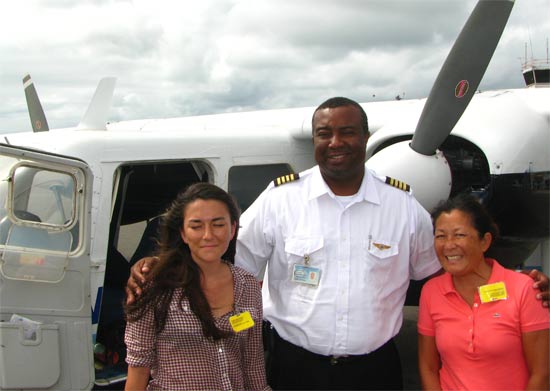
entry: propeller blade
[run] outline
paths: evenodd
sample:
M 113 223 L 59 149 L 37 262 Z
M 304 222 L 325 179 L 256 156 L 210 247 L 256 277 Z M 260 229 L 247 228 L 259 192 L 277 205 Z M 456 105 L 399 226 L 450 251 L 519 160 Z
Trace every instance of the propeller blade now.
M 450 133 L 462 115 L 478 87 L 504 29 L 514 4 L 514 0 L 480 0 L 475 7 L 458 37 L 443 65 L 427 99 L 411 143 L 411 148 L 417 152 L 426 155 L 432 155 Z
M 29 74 L 27 74 L 23 79 L 24 90 L 26 99 L 33 132 L 49 131 L 49 127 L 41 104 L 39 99 L 33 82 Z

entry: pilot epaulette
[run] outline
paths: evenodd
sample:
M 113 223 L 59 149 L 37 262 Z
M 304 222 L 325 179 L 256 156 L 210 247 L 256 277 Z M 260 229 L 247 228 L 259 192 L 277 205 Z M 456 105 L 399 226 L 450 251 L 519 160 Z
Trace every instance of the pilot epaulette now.
M 406 183 L 396 179 L 386 176 L 385 183 L 402 190 L 408 192 L 410 191 L 410 185 L 406 184 Z
M 289 174 L 281 176 L 277 178 L 273 181 L 275 187 L 298 180 L 299 178 L 299 174 L 295 173 L 291 173 L 293 174 Z

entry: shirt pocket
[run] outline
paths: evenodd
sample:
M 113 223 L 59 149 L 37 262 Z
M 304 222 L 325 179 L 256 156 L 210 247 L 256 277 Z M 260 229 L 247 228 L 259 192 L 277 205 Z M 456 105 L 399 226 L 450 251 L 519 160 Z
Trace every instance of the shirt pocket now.
M 235 309 L 235 313 L 233 315 L 238 314 L 236 315 L 241 314 L 245 312 L 249 312 L 251 317 L 253 320 L 255 324 L 260 323 L 261 325 L 262 319 L 260 315 L 260 309 L 252 306 L 243 306 L 237 305 Z
M 174 295 L 169 305 L 169 308 L 164 329 L 160 333 L 159 337 L 165 340 L 176 340 L 182 342 L 191 337 L 198 338 L 202 338 L 203 334 L 201 322 L 191 309 L 189 302 L 186 298 L 180 303 L 179 298 L 179 292 L 174 294 Z
M 292 281 L 293 270 L 295 265 L 306 265 L 306 260 L 308 266 L 320 269 L 320 279 L 319 284 L 321 284 L 323 279 L 323 269 L 326 262 L 323 237 L 319 236 L 317 237 L 301 237 L 289 238 L 285 243 L 285 250 L 287 261 L 287 278 L 286 280 L 287 288 L 293 292 L 292 297 L 302 303 L 309 303 L 315 299 L 319 293 L 318 286 L 302 283 Z
M 322 263 L 324 262 L 323 255 L 323 237 L 298 237 L 294 238 L 290 238 L 285 241 L 285 252 L 290 267 L 297 263 L 305 264 L 307 259 L 310 266 L 318 267 Z
M 251 333 L 258 328 L 261 328 L 263 319 L 260 317 L 260 313 L 259 309 L 251 306 L 237 306 L 234 313 L 231 315 L 239 315 L 245 312 L 249 312 L 252 319 L 254 323 L 252 327 L 235 333 L 239 337 L 244 338 L 248 338 L 249 333 Z M 233 330 L 231 326 L 229 320 L 229 316 L 227 322 L 229 324 L 229 328 L 231 331 Z
M 398 256 L 399 252 L 398 243 L 384 240 L 369 239 L 366 245 L 366 249 L 368 254 L 375 259 L 382 261 Z

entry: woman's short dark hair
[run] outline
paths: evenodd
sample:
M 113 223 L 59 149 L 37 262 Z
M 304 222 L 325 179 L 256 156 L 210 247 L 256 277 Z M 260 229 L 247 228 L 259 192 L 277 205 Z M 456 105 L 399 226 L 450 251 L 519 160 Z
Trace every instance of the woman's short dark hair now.
M 488 231 L 492 236 L 493 240 L 497 238 L 499 233 L 498 227 L 487 210 L 478 199 L 471 195 L 466 193 L 461 193 L 455 197 L 442 202 L 435 208 L 431 214 L 433 226 L 435 231 L 435 223 L 442 213 L 449 213 L 454 210 L 460 211 L 470 217 L 473 226 L 478 232 L 479 237 L 482 238 Z

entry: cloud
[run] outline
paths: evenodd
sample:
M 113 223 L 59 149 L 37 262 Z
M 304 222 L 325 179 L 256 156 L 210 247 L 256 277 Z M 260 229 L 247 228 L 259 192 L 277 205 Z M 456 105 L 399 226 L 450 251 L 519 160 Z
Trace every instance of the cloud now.
M 205 0 L 199 2 L 187 0 L 90 0 L 75 2 L 71 0 L 28 0 L 24 2 L 15 2 L 0 15 L 1 90 L 0 131 L 30 129 L 21 81 L 25 73 L 31 72 L 51 127 L 71 126 L 78 123 L 100 78 L 106 76 L 118 77 L 111 117 L 112 121 L 144 118 L 181 116 L 233 111 L 315 105 L 332 95 L 345 95 L 361 101 L 392 99 L 398 94 L 407 98 L 426 96 L 452 44 L 476 2 L 472 0 Z M 518 0 L 507 27 L 480 87 L 484 89 L 522 87 L 519 57 L 524 56 L 525 42 L 531 42 L 535 56 L 543 57 L 550 26 L 547 0 Z

